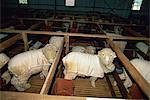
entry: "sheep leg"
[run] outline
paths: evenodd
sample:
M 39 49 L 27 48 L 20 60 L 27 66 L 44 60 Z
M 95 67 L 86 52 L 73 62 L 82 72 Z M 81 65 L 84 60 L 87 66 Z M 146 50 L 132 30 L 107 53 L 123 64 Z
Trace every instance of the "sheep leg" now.
M 28 83 L 24 83 L 22 84 L 14 85 L 15 88 L 19 91 L 25 91 L 25 90 L 30 88 L 31 86 L 32 85 Z
M 97 79 L 97 77 L 95 77 L 91 76 L 90 79 L 92 87 L 96 88 L 94 87 L 96 87 L 95 82 Z
M 25 91 L 25 88 L 21 87 L 23 86 L 18 85 L 14 85 L 15 88 L 19 91 Z
M 44 79 L 44 75 L 46 77 L 48 73 L 49 67 L 50 66 L 43 66 L 42 72 L 40 74 L 40 78 L 43 79 Z

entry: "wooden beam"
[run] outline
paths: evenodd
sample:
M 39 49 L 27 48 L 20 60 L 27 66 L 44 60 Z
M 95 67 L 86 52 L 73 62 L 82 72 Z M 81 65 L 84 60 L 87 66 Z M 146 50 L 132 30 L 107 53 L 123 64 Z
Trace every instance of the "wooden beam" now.
M 5 41 L 1 43 L 0 44 L 0 52 L 4 50 L 4 49 L 9 47 L 15 43 L 19 40 L 23 39 L 22 38 L 22 35 L 20 34 L 18 34 L 14 36 Z
M 127 35 L 131 35 L 135 37 L 140 37 L 142 38 L 147 37 L 145 36 L 140 33 L 135 31 L 130 28 L 125 27 L 123 28 L 126 32 L 127 33 L 129 34 Z M 150 46 L 150 40 L 148 41 L 144 41 L 146 44 Z
M 69 96 L 65 96 L 51 95 L 44 95 L 32 93 L 18 92 L 12 92 L 4 91 L 0 91 L 0 96 L 1 100 L 87 100 L 88 97 L 83 97 Z
M 116 52 L 117 56 L 120 60 L 126 69 L 135 81 L 139 86 L 144 93 L 145 93 L 148 98 L 150 98 L 150 85 L 149 84 L 143 77 L 136 69 L 130 62 L 126 56 L 122 53 L 118 46 L 117 46 L 113 43 L 114 42 L 109 39 L 107 39 L 108 44 L 112 47 L 112 49 Z
M 70 22 L 74 20 L 70 20 L 58 19 L 52 19 L 44 18 L 46 19 L 42 18 L 16 18 L 14 19 L 18 19 L 21 20 L 19 19 L 24 20 L 39 20 L 43 21 L 41 20 L 45 21 L 43 20 L 53 21 L 57 21 L 66 22 Z M 143 26 L 143 25 L 129 24 L 115 23 L 100 23 L 99 21 L 99 24 L 103 25 L 107 25 L 120 26 L 129 26 L 127 27 L 131 26 L 135 27 L 136 26 Z M 98 22 L 96 21 L 76 21 L 74 22 L 83 23 L 93 23 L 93 24 Z M 81 18 L 79 17 L 83 18 L 80 16 L 75 16 L 76 19 L 76 17 Z M 86 18 L 87 18 L 87 17 L 86 16 Z
M 54 32 L 42 31 L 36 31 L 22 30 L 8 30 L 0 29 L 0 32 L 15 33 L 23 33 L 34 34 L 38 34 L 53 35 L 67 35 L 72 36 L 87 37 L 102 38 L 103 38 L 107 39 L 105 38 L 111 38 L 117 40 L 137 40 L 142 41 L 140 40 L 150 41 L 150 38 L 142 37 L 136 37 L 122 36 L 110 36 L 98 34 L 90 34 L 78 33 L 74 33 L 60 32 L 62 33 L 58 32 Z
M 63 48 L 64 41 L 63 41 L 59 50 L 56 55 L 55 60 L 54 58 L 54 62 L 51 66 L 48 74 L 45 81 L 43 86 L 40 92 L 40 94 L 47 94 L 51 85 L 52 85 L 52 81 L 57 67 L 59 61 Z
M 20 19 L 23 20 L 32 20 L 43 21 L 47 20 L 48 21 L 52 21 L 55 22 L 53 21 L 62 22 L 71 22 L 73 20 L 69 20 L 59 19 L 54 19 L 44 18 L 46 19 L 42 18 L 14 18 L 20 20 Z

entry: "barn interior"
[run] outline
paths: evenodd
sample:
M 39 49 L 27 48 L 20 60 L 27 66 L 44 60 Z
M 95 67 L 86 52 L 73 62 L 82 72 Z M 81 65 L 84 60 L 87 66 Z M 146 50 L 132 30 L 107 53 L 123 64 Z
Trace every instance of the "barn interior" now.
M 56 100 L 73 99 L 81 100 L 92 99 L 115 99 L 113 98 L 122 99 L 150 99 L 150 34 L 149 26 L 150 20 L 149 12 L 150 6 L 150 0 L 1 0 L 0 33 L 0 97 L 3 100 L 10 100 L 14 99 L 18 100 L 22 99 L 45 100 L 52 99 Z M 114 52 L 116 56 L 111 63 L 115 66 L 114 70 L 107 73 L 103 73 L 105 77 L 98 77 L 95 83 L 96 87 L 91 86 L 91 76 L 85 75 L 78 75 L 73 79 L 65 79 L 66 74 L 65 73 L 68 65 L 64 64 L 63 58 L 74 52 L 74 48 L 79 50 L 78 53 L 94 56 L 100 55 L 97 53 L 105 48 L 109 48 Z M 35 58 L 30 54 L 21 57 L 15 62 L 15 59 L 21 54 L 26 54 L 33 51 L 37 52 L 40 51 L 44 56 L 47 59 L 49 68 L 47 69 L 48 73 L 41 79 L 41 72 L 45 69 L 38 62 L 37 66 L 43 68 L 39 71 L 30 75 L 25 83 L 29 83 L 32 87 L 22 90 L 13 84 L 13 77 L 17 77 L 15 73 L 10 70 L 11 64 L 13 61 L 18 67 L 15 69 L 23 73 L 24 67 L 31 67 L 36 65 L 28 66 L 28 65 L 36 60 L 40 62 L 40 58 Z M 45 48 L 49 44 L 57 50 L 52 62 L 49 61 L 45 52 L 50 52 L 51 48 L 44 52 Z M 89 62 L 78 56 L 77 60 L 81 60 L 80 62 L 86 68 Z M 134 59 L 139 59 L 142 61 L 135 65 L 130 62 Z M 51 45 L 52 37 L 60 37 L 63 39 L 56 39 Z M 85 52 L 88 47 L 94 51 Z M 24 61 L 24 65 L 18 66 Z M 26 57 L 33 57 L 31 60 Z M 59 48 L 55 44 L 59 43 Z M 141 67 L 139 71 L 137 65 Z M 125 75 L 123 80 L 121 75 Z M 126 84 L 127 81 L 132 84 Z M 79 51 L 82 47 L 82 51 Z M 34 56 L 38 56 L 38 53 Z M 53 52 L 50 56 L 54 54 Z M 30 69 L 28 69 L 27 74 Z M 24 77 L 21 77 L 22 80 Z

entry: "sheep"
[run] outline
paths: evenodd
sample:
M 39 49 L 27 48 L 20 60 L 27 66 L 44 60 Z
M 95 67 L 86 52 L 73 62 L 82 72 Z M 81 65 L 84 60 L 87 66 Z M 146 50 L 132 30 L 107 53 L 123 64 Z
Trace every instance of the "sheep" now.
M 29 48 L 29 50 L 34 50 L 39 48 L 42 44 L 41 42 L 37 41 L 34 45 Z
M 10 59 L 6 54 L 2 53 L 0 53 L 0 70 Z
M 68 79 L 71 80 L 75 79 L 76 76 L 83 76 L 81 77 L 87 76 L 91 76 L 90 78 L 91 84 L 94 88 L 95 86 L 95 82 L 99 76 L 99 78 L 104 78 L 104 73 L 108 73 L 114 71 L 115 67 L 113 63 L 112 63 L 114 59 L 116 56 L 116 54 L 109 48 L 105 48 L 98 52 L 98 55 L 87 54 L 79 52 L 72 52 L 68 54 L 62 59 L 64 67 L 65 67 L 64 71 L 64 75 L 65 75 L 64 79 Z
M 136 58 L 131 60 L 130 59 L 131 64 L 138 70 L 136 71 L 140 71 L 139 72 L 148 83 L 150 84 L 150 61 L 145 60 Z M 124 84 L 125 87 L 128 91 L 128 88 L 132 86 L 133 83 L 132 82 L 130 78 L 126 72 L 124 68 L 123 70 L 124 70 L 122 74 L 118 76 L 124 76 L 119 78 L 122 80 L 125 80 L 123 84 Z
M 147 54 L 149 48 L 148 44 L 147 46 L 144 42 L 138 42 L 136 45 L 137 48 L 145 54 Z M 144 59 L 141 55 L 137 53 L 137 55 L 140 59 Z
M 96 48 L 92 46 L 85 46 L 87 47 L 81 46 L 74 46 L 71 51 L 74 52 L 79 52 L 91 54 L 95 54 L 96 50 Z
M 11 84 L 14 85 L 15 88 L 19 91 L 24 91 L 29 88 L 32 86 L 28 83 L 27 82 L 29 78 L 32 74 L 37 74 L 35 73 L 41 72 L 40 75 L 41 78 L 46 77 L 47 73 L 48 73 L 49 65 L 50 65 L 48 61 L 42 52 L 42 49 L 38 49 L 40 50 L 35 50 L 29 51 L 19 54 L 15 56 L 9 61 L 8 65 L 8 69 L 13 75 L 13 76 L 11 80 Z
M 4 72 L 1 76 L 2 79 L 5 80 L 5 84 L 8 84 L 10 82 L 11 78 L 11 76 L 8 70 Z
M 74 46 L 71 51 L 74 52 L 80 52 L 84 53 L 85 51 L 85 47 L 81 46 Z
M 127 42 L 125 41 L 112 41 L 122 50 L 120 51 L 124 51 L 127 44 Z M 120 34 L 108 33 L 106 33 L 106 35 L 111 36 L 118 36 L 116 37 L 122 36 Z
M 61 44 L 64 39 L 64 37 L 56 36 L 52 36 L 50 40 L 49 39 L 49 44 L 53 44 L 57 49 L 58 50 L 60 48 Z
M 15 56 L 9 61 L 8 65 L 8 69 L 13 75 L 12 79 L 11 80 L 11 84 L 19 91 L 25 91 L 27 89 L 31 87 L 31 84 L 27 83 L 28 80 L 31 75 L 35 74 L 40 72 L 40 75 L 41 79 L 42 79 L 47 76 L 50 65 L 53 63 L 55 57 L 58 50 L 61 45 L 60 42 L 64 41 L 61 39 L 62 41 L 56 41 L 50 40 L 52 44 L 48 44 L 42 48 L 41 49 L 33 50 L 21 53 Z M 59 39 L 60 40 L 60 37 L 58 37 L 58 39 L 55 37 L 55 40 L 58 40 Z M 63 38 L 62 36 L 61 38 Z M 53 37 L 52 39 L 54 39 Z M 58 43 L 55 43 L 56 42 Z
M 85 47 L 86 49 L 85 48 L 85 53 L 91 54 L 95 54 L 96 52 L 96 47 L 90 46 Z

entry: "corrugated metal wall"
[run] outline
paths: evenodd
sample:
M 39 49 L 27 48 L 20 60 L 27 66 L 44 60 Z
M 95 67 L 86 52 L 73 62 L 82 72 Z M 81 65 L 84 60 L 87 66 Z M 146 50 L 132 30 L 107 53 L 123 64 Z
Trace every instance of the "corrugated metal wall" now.
M 28 0 L 29 4 L 27 5 L 20 5 L 19 7 L 18 2 L 18 0 L 1 0 L 2 2 L 2 7 L 13 8 L 18 8 L 16 7 L 25 8 L 41 9 L 45 9 L 54 10 L 55 8 L 55 4 L 56 6 L 56 10 L 59 10 L 74 11 L 82 12 L 87 11 L 92 11 L 90 12 L 95 11 L 105 13 L 110 13 L 123 17 L 127 18 L 130 14 L 132 3 L 132 0 L 76 0 L 76 6 L 74 7 L 67 7 L 63 6 L 65 5 L 65 0 L 55 0 L 57 1 L 53 0 Z M 56 1 L 56 5 L 55 3 Z

